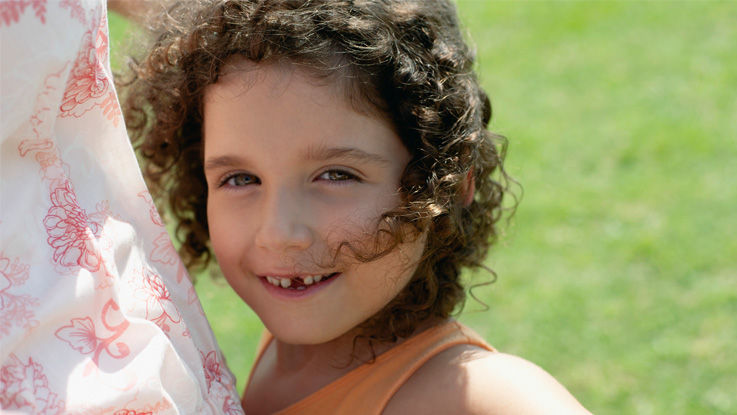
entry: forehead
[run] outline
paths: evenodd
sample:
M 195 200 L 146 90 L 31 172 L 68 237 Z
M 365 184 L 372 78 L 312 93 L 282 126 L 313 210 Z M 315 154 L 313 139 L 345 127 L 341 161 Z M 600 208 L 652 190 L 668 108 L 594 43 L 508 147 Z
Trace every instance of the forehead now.
M 204 123 L 203 128 L 205 157 L 246 148 L 252 154 L 258 153 L 270 157 L 284 157 L 296 150 L 304 152 L 304 148 L 325 148 L 329 147 L 352 148 L 369 153 L 383 154 L 395 152 L 404 153 L 404 147 L 396 133 L 394 126 L 386 117 L 380 117 L 355 110 L 346 98 L 341 88 L 325 79 L 317 79 L 309 75 L 293 64 L 258 64 L 241 59 L 228 62 L 217 82 L 207 87 L 204 98 Z
M 256 82 L 269 82 L 275 94 L 282 91 L 289 86 L 289 82 L 296 77 L 314 86 L 324 87 L 331 92 L 335 98 L 347 103 L 356 112 L 390 121 L 392 117 L 388 114 L 384 100 L 374 85 L 370 75 L 362 74 L 359 69 L 346 62 L 337 58 L 329 62 L 314 64 L 294 62 L 285 58 L 281 59 L 275 58 L 259 62 L 255 62 L 239 55 L 235 55 L 228 58 L 220 70 L 216 84 L 225 86 L 229 89 L 233 89 L 234 93 L 240 93 L 252 87 Z M 205 98 L 205 104 L 208 97 L 207 90 L 215 89 L 211 86 L 206 89 Z
M 340 96 L 340 90 L 335 82 L 331 82 L 327 79 L 322 79 L 312 76 L 292 63 L 283 61 L 254 62 L 239 56 L 232 56 L 226 60 L 219 73 L 217 81 L 206 89 L 206 97 L 212 94 L 207 91 L 217 90 L 221 93 L 225 93 L 229 95 L 235 95 L 246 92 L 258 83 L 267 83 L 269 89 L 273 89 L 274 93 L 283 92 L 295 78 L 315 86 L 323 87 L 331 92 L 336 98 Z

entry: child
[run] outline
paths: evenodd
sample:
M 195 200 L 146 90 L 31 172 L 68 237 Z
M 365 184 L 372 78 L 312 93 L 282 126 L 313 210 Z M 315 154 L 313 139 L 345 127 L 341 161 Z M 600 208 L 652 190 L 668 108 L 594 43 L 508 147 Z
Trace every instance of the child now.
M 177 233 L 183 236 L 182 255 L 189 266 L 206 264 L 213 253 L 229 285 L 258 313 L 267 330 L 241 402 L 247 414 L 376 413 L 587 413 L 567 391 L 543 370 L 521 359 L 495 352 L 482 338 L 449 317 L 465 297 L 459 277 L 462 267 L 479 267 L 494 239 L 506 189 L 501 139 L 485 130 L 491 115 L 490 103 L 472 71 L 473 56 L 462 39 L 453 5 L 444 0 L 387 1 L 335 0 L 251 1 L 186 2 L 193 18 L 177 18 L 184 8 L 170 10 L 167 28 L 137 71 L 138 77 L 127 92 L 129 130 L 138 141 L 154 191 L 168 195 L 170 211 L 179 221 Z

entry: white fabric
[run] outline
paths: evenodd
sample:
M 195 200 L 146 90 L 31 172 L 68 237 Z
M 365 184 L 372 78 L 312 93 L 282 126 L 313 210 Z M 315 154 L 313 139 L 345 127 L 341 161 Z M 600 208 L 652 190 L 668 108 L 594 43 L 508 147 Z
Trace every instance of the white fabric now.
M 98 0 L 0 0 L 1 95 L 0 150 L 0 407 L 3 413 L 66 414 L 199 414 L 242 413 L 231 373 L 227 370 L 193 288 L 148 194 L 127 137 L 109 66 L 106 6 Z

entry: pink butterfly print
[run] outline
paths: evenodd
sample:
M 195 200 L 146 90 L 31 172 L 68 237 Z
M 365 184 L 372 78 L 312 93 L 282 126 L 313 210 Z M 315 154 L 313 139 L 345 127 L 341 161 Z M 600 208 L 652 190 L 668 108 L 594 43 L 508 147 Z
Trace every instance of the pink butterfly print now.
M 111 311 L 119 311 L 119 307 L 111 298 L 103 307 L 101 315 L 101 321 L 105 329 L 112 333 L 107 337 L 103 337 L 98 334 L 94 323 L 90 317 L 78 318 L 73 318 L 69 324 L 57 329 L 55 333 L 56 337 L 69 344 L 71 348 L 83 354 L 93 353 L 92 360 L 85 371 L 85 376 L 99 366 L 99 360 L 102 353 L 106 352 L 111 358 L 120 359 L 127 357 L 130 353 L 129 347 L 123 342 L 117 341 L 123 334 L 130 324 L 126 319 L 116 325 L 110 324 Z M 112 349 L 113 343 L 116 349 Z
M 75 350 L 83 354 L 89 354 L 96 350 L 102 339 L 97 337 L 94 324 L 88 316 L 84 318 L 75 318 L 71 320 L 71 325 L 63 326 L 54 333 L 57 337 L 65 341 Z

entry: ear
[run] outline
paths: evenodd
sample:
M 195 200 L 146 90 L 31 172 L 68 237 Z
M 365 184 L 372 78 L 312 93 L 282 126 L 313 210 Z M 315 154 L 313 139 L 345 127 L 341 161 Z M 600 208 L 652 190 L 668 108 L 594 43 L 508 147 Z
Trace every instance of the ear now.
M 474 169 L 473 168 L 469 170 L 463 183 L 464 191 L 462 195 L 463 206 L 466 207 L 470 206 L 474 199 L 475 187 Z

